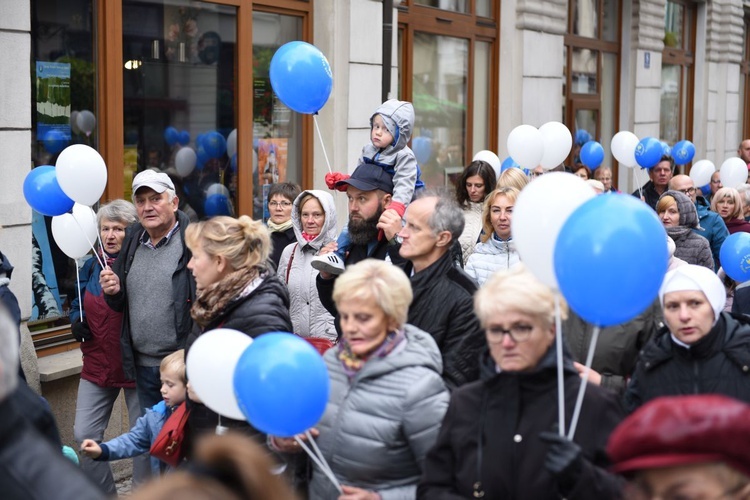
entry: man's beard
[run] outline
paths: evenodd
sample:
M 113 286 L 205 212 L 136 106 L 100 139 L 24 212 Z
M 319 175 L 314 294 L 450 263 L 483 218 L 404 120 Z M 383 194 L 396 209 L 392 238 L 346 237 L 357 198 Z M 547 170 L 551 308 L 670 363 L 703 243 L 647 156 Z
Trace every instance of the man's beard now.
M 349 218 L 349 233 L 352 244 L 359 245 L 367 244 L 376 240 L 379 231 L 377 227 L 378 221 L 384 210 L 380 205 L 377 211 L 373 217 L 364 220 L 359 218 L 355 219 Z

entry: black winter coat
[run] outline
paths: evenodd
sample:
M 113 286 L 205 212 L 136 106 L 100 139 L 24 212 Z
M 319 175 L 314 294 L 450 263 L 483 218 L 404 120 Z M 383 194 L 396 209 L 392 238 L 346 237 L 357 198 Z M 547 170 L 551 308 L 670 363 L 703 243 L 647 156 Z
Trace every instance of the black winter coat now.
M 127 228 L 122 247 L 117 259 L 113 265 L 112 270 L 118 275 L 120 282 L 120 292 L 115 295 L 105 295 L 105 299 L 108 305 L 115 311 L 123 313 L 121 343 L 123 366 L 124 373 L 127 379 L 135 380 L 135 355 L 132 344 L 127 296 L 127 275 L 130 270 L 144 228 L 139 222 Z M 195 295 L 195 281 L 187 265 L 192 255 L 185 243 L 185 230 L 190 222 L 187 215 L 178 210 L 176 213 L 179 224 L 179 231 L 183 248 L 183 253 L 173 274 L 172 281 L 175 323 L 179 345 L 184 345 L 193 325 L 190 311 Z
M 636 189 L 631 195 L 641 199 L 641 191 L 646 203 L 653 209 L 656 210 L 656 206 L 661 195 L 661 194 L 656 191 L 653 181 L 649 180 L 646 184 L 644 184 L 640 190 Z
M 486 345 L 482 328 L 478 319 L 474 313 L 473 295 L 477 290 L 477 285 L 465 272 L 454 265 L 450 251 L 433 264 L 412 276 L 411 281 L 414 299 L 409 309 L 407 322 L 431 334 L 435 340 L 443 357 L 443 377 L 449 387 L 453 388 L 479 379 L 479 355 Z
M 269 259 L 274 264 L 274 269 L 278 269 L 279 261 L 284 249 L 290 244 L 297 242 L 293 227 L 291 227 L 284 231 L 275 231 L 270 233 L 270 236 L 272 244 L 272 248 Z
M 418 490 L 418 499 L 449 500 L 473 498 L 474 484 L 480 481 L 486 499 L 521 500 L 556 500 L 560 498 L 555 479 L 544 466 L 548 446 L 538 436 L 543 431 L 557 431 L 557 378 L 554 342 L 533 371 L 497 373 L 494 362 L 487 352 L 483 355 L 481 380 L 454 390 L 437 442 L 426 458 L 423 477 Z M 615 394 L 590 384 L 586 389 L 583 405 L 574 440 L 582 449 L 585 464 L 568 498 L 583 499 L 615 499 L 620 497 L 621 481 L 604 470 L 609 464 L 605 450 L 609 435 L 621 420 L 623 414 Z M 567 352 L 564 368 L 566 427 L 569 427 L 580 382 Z
M 722 313 L 719 320 L 709 333 L 687 349 L 676 344 L 665 326 L 648 344 L 642 352 L 634 374 L 624 396 L 624 407 L 631 412 L 655 397 L 695 394 L 723 394 L 750 404 L 750 318 Z

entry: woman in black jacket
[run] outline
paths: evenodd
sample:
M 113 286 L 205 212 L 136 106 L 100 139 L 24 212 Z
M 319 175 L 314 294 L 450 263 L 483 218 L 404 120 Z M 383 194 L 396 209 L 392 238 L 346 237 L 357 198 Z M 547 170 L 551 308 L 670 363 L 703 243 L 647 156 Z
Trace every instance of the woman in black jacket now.
M 557 419 L 557 375 L 555 351 L 554 293 L 520 265 L 511 270 L 494 274 L 476 294 L 475 310 L 485 329 L 489 352 L 485 352 L 480 380 L 460 387 L 454 391 L 436 444 L 426 457 L 418 498 L 453 500 L 468 498 L 556 500 L 562 497 L 582 499 L 620 498 L 621 481 L 606 471 L 608 463 L 605 452 L 608 436 L 621 419 L 622 413 L 615 394 L 591 384 L 586 388 L 580 418 L 573 442 L 559 435 Z M 581 381 L 566 352 L 564 364 L 565 426 L 570 427 L 576 396 Z
M 735 316 L 722 312 L 726 299 L 725 287 L 717 275 L 702 266 L 689 265 L 679 267 L 667 273 L 659 293 L 666 326 L 644 348 L 625 394 L 625 406 L 628 411 L 632 411 L 651 399 L 661 396 L 668 396 L 709 393 L 726 395 L 750 403 L 750 319 L 743 315 Z
M 198 336 L 205 332 L 221 327 L 237 330 L 253 337 L 272 331 L 293 331 L 289 313 L 289 298 L 285 285 L 267 266 L 270 248 L 269 232 L 260 221 L 256 221 L 247 216 L 242 216 L 238 219 L 221 216 L 189 225 L 185 235 L 186 243 L 193 255 L 188 265 L 195 279 L 197 292 L 191 313 L 195 326 L 187 340 L 186 353 Z M 219 424 L 226 427 L 240 427 L 252 434 L 256 433 L 248 423 L 219 416 L 204 405 L 194 401 L 189 401 L 190 414 L 189 419 L 190 434 L 213 432 Z

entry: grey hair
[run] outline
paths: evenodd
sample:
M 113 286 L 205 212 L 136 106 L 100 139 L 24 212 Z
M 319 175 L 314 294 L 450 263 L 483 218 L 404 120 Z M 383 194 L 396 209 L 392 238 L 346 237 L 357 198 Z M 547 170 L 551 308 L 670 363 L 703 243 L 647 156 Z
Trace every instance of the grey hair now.
M 0 304 L 0 344 L 2 347 L 0 350 L 0 402 L 4 401 L 16 388 L 18 383 L 19 353 L 19 347 L 18 328 L 12 319 L 10 314 L 4 306 Z
M 743 184 L 739 186 L 738 185 L 737 190 L 741 197 L 744 206 L 750 205 L 750 184 Z
M 435 198 L 437 199 L 434 211 L 428 219 L 428 223 L 434 235 L 447 230 L 451 235 L 451 239 L 455 241 L 460 236 L 464 229 L 465 223 L 464 213 L 454 198 L 449 194 L 447 190 L 441 189 L 431 190 L 424 190 L 418 197 L 419 199 L 426 198 Z
M 122 223 L 127 226 L 134 223 L 138 220 L 135 206 L 126 200 L 118 199 L 110 202 L 100 207 L 97 213 L 97 224 L 100 229 L 101 225 L 103 219 Z

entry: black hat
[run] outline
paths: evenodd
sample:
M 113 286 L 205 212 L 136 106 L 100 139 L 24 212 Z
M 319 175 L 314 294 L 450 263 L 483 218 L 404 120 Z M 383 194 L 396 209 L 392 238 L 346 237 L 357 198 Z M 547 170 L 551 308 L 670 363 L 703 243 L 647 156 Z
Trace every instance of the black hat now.
M 347 184 L 352 186 L 360 190 L 365 191 L 381 190 L 389 194 L 393 195 L 393 178 L 382 168 L 376 165 L 364 164 L 359 164 L 349 178 L 337 182 L 335 186 L 340 186 Z

